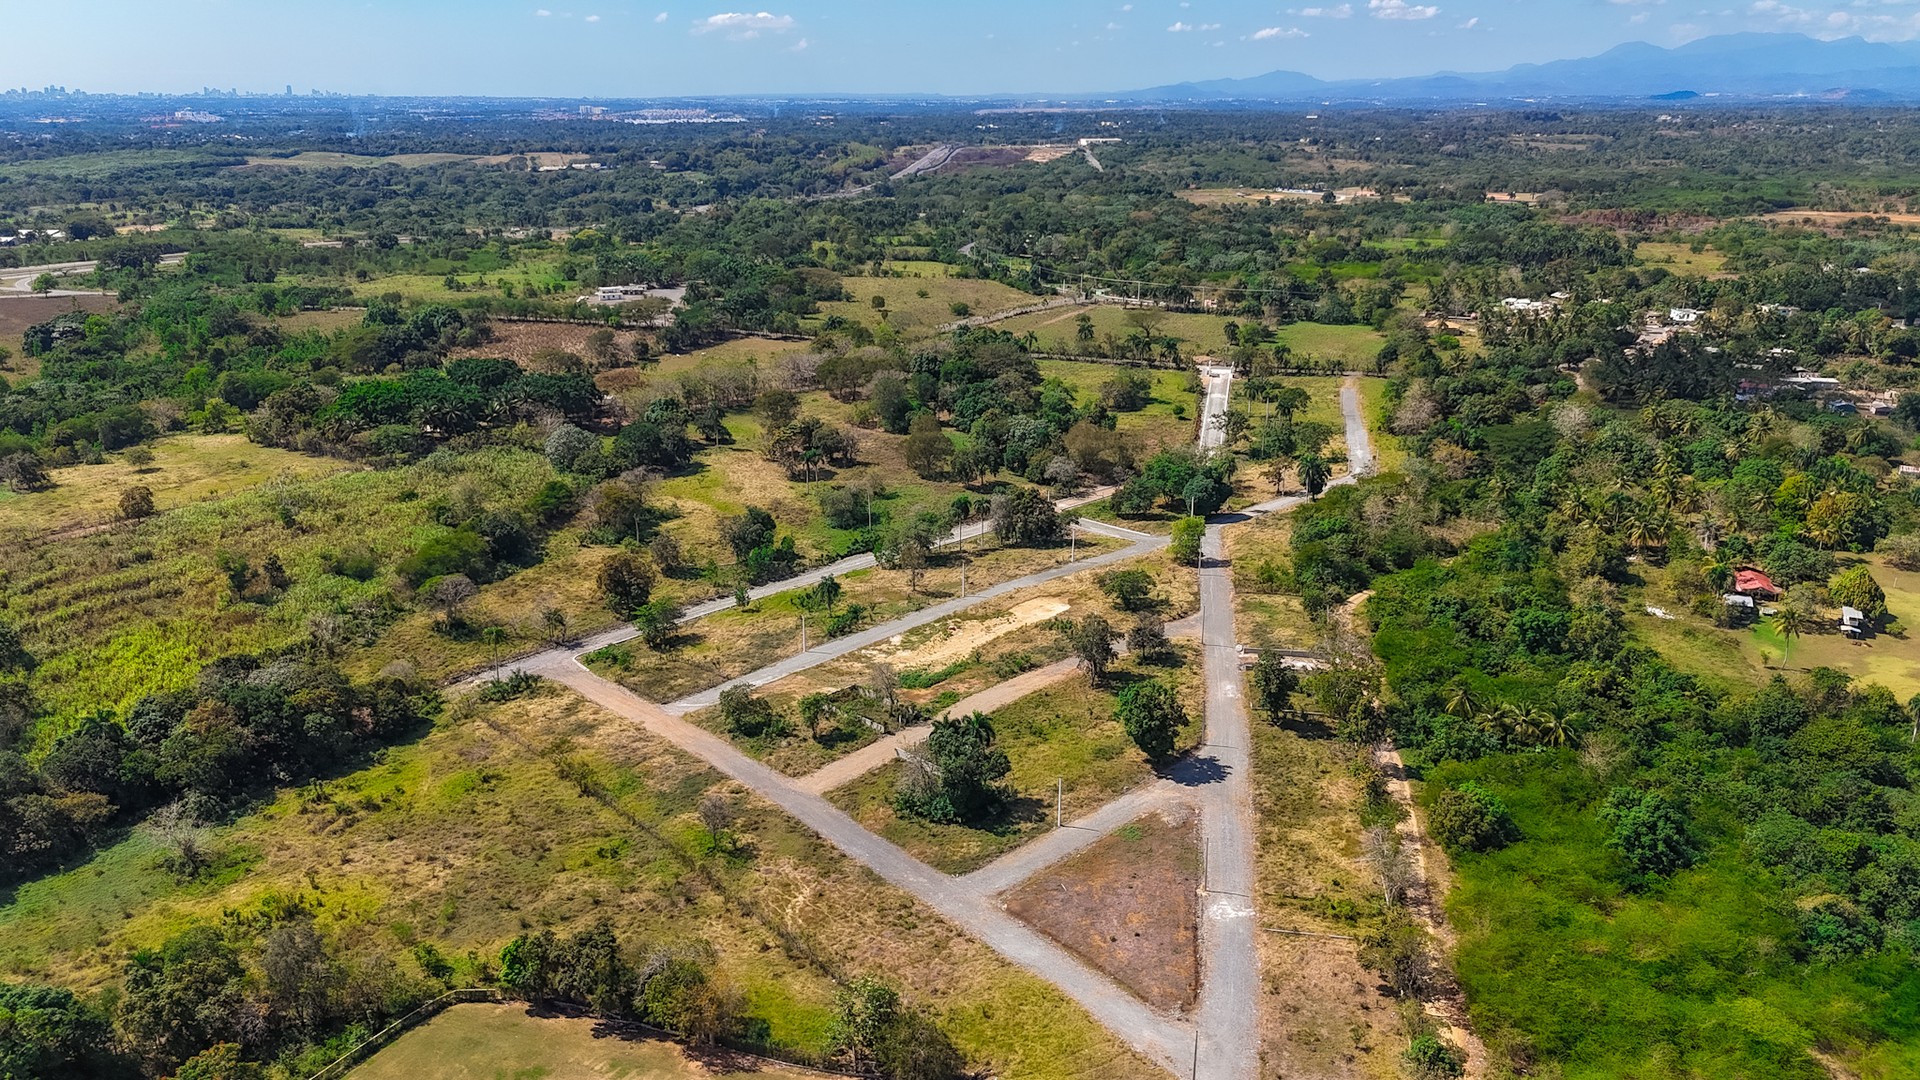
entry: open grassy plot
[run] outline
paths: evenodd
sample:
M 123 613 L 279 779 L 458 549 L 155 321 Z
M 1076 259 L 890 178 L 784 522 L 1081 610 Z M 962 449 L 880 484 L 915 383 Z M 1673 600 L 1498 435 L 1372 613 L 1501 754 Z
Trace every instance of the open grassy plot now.
M 902 680 L 900 695 L 937 715 L 953 703 L 1000 684 L 1012 676 L 1063 658 L 1069 650 L 1054 626 L 1055 619 L 1077 620 L 1097 613 L 1119 628 L 1130 626 L 1134 617 L 1116 610 L 1097 584 L 1104 570 L 1079 573 L 1011 593 L 987 605 L 911 630 L 890 640 L 772 683 L 758 691 L 785 716 L 796 717 L 799 698 L 812 693 L 842 694 L 868 683 L 875 663 L 886 663 Z M 740 740 L 741 747 L 789 775 L 801 776 L 872 741 L 878 735 L 862 725 L 852 724 L 815 740 L 803 732 L 776 741 Z M 1164 551 L 1126 562 L 1123 568 L 1144 570 L 1155 578 L 1154 594 L 1164 601 L 1153 614 L 1170 621 L 1190 614 L 1197 604 L 1191 572 L 1171 565 Z M 704 712 L 691 718 L 718 730 L 718 717 Z
M 772 1080 L 803 1080 L 820 1074 L 719 1051 L 701 1051 L 603 1026 L 592 1019 L 540 1015 L 524 1004 L 473 1004 L 454 1005 L 422 1026 L 410 1031 L 348 1074 L 354 1080 L 414 1080 L 428 1076 L 441 1080 L 495 1080 L 503 1077 L 548 1080 L 598 1080 L 603 1077 L 623 1077 L 632 1080 L 741 1080 L 753 1076 Z
M 307 151 L 286 157 L 252 155 L 247 158 L 246 167 L 323 169 L 336 168 L 372 168 L 387 165 L 411 168 L 470 161 L 474 160 L 471 155 L 452 153 L 420 153 L 374 156 L 322 151 Z
M 918 276 L 903 278 L 846 277 L 842 282 L 853 300 L 819 304 L 821 319 L 832 314 L 864 324 L 877 331 L 884 325 L 907 337 L 926 336 L 959 318 L 952 309 L 955 303 L 965 303 L 972 315 L 986 315 L 1038 302 L 1042 299 L 992 280 Z M 874 297 L 884 298 L 886 318 L 871 304 Z
M 1634 255 L 1641 262 L 1649 266 L 1665 268 L 1678 275 L 1708 277 L 1720 277 L 1731 276 L 1723 273 L 1725 257 L 1709 249 L 1701 252 L 1694 252 L 1690 244 L 1659 242 L 1643 242 L 1635 248 Z
M 1363 378 L 1358 380 L 1362 415 L 1368 426 L 1374 460 L 1374 472 L 1381 473 L 1397 471 L 1403 467 L 1407 459 L 1407 454 L 1401 438 L 1387 430 L 1386 418 L 1383 414 L 1388 383 L 1385 379 Z
M 1201 408 L 1197 389 L 1190 388 L 1193 377 L 1189 370 L 1144 370 L 1151 380 L 1151 400 L 1139 411 L 1116 414 L 1117 430 L 1136 436 L 1148 453 L 1170 446 L 1184 445 L 1193 441 Z M 1044 359 L 1037 362 L 1043 378 L 1060 380 L 1075 389 L 1081 402 L 1088 403 L 1098 399 L 1101 387 L 1122 371 L 1138 371 L 1101 363 Z
M 1360 853 L 1362 799 L 1359 784 L 1348 767 L 1354 754 L 1321 731 L 1278 727 L 1258 720 L 1254 726 L 1257 910 L 1263 925 L 1318 934 L 1356 936 L 1380 917 L 1379 893 Z M 1380 990 L 1378 975 L 1361 967 L 1354 942 L 1325 937 L 1264 933 L 1260 935 L 1262 981 L 1261 1042 L 1264 1057 L 1285 1076 L 1388 1077 L 1399 1075 L 1396 1061 L 1405 1041 L 1394 1000 Z
M 656 653 L 637 643 L 595 653 L 588 661 L 596 670 L 650 700 L 666 703 L 750 672 L 800 651 L 801 589 L 761 599 L 745 609 L 730 609 L 689 625 L 666 653 Z M 861 604 L 870 611 L 865 625 L 879 624 L 959 594 L 960 561 L 957 549 L 944 549 L 915 590 L 905 571 L 874 569 L 853 572 L 839 579 L 843 589 L 840 608 Z M 969 591 L 1065 563 L 1070 557 L 1069 547 L 1029 548 L 982 547 L 982 540 L 973 540 L 966 571 Z M 1079 543 L 1079 555 L 1084 559 L 1119 542 L 1095 537 Z M 822 614 L 807 615 L 811 643 L 821 641 Z
M 1274 571 L 1290 565 L 1291 518 L 1286 515 L 1269 515 L 1226 532 L 1227 552 L 1233 564 L 1235 578 L 1236 630 L 1240 641 L 1250 643 L 1271 643 L 1286 648 L 1311 648 L 1321 640 L 1321 633 L 1306 612 L 1299 597 L 1268 582 Z
M 282 647 L 307 638 L 315 616 L 337 620 L 346 641 L 376 642 L 406 588 L 392 569 L 422 543 L 449 531 L 436 517 L 462 505 L 519 507 L 554 471 L 538 454 L 502 448 L 462 456 L 440 455 L 403 469 L 271 478 L 236 493 L 215 495 L 134 524 L 0 551 L 0 611 L 21 630 L 39 663 L 32 684 L 55 718 L 42 735 L 57 734 L 74 714 L 105 706 L 122 710 L 146 693 L 179 688 L 204 664 L 219 656 Z M 238 595 L 219 563 L 222 553 L 247 561 L 247 591 Z M 268 588 L 259 573 L 269 555 L 279 558 L 288 582 L 284 588 Z M 258 447 L 233 450 L 254 462 Z
M 1090 688 L 1084 678 L 1073 679 L 1029 696 L 996 712 L 993 717 L 998 742 L 1013 763 L 1008 781 L 1014 796 L 996 819 L 975 826 L 932 823 L 900 815 L 892 804 L 901 766 L 893 764 L 829 794 L 830 799 L 870 829 L 937 868 L 953 874 L 974 870 L 1051 827 L 1056 781 L 1064 782 L 1064 816 L 1070 820 L 1088 813 L 1153 776 L 1150 765 L 1113 719 L 1114 692 L 1132 681 L 1157 678 L 1177 686 L 1191 721 L 1176 745 L 1183 751 L 1195 745 L 1200 735 L 1201 691 L 1196 648 L 1181 644 L 1179 665 L 1163 667 L 1125 662 L 1114 667 L 1104 688 Z
M 1197 820 L 1184 808 L 1148 816 L 1125 826 L 1080 853 L 1022 884 L 1005 899 L 1006 908 L 1158 1008 L 1181 1012 L 1192 1004 L 1198 983 L 1197 926 L 1201 866 Z
M 120 460 L 61 468 L 52 474 L 58 485 L 47 491 L 18 495 L 0 502 L 0 540 L 18 542 L 115 522 L 121 494 L 133 486 L 149 487 L 160 512 L 245 491 L 264 483 L 321 477 L 353 468 L 346 462 L 257 445 L 240 435 L 181 435 L 158 440 L 149 446 L 154 460 L 139 468 Z
M 1910 631 L 1903 637 L 1880 634 L 1859 641 L 1841 634 L 1830 618 L 1816 619 L 1817 631 L 1796 637 L 1789 646 L 1767 619 L 1743 630 L 1722 629 L 1668 604 L 1673 619 L 1660 619 L 1634 608 L 1628 615 L 1628 624 L 1675 666 L 1726 689 L 1749 688 L 1781 669 L 1783 656 L 1790 671 L 1802 672 L 1825 666 L 1846 673 L 1860 683 L 1880 683 L 1904 702 L 1920 692 L 1920 643 L 1915 642 Z M 1859 556 L 1886 593 L 1891 616 L 1909 623 L 1920 616 L 1920 574 L 1889 567 L 1881 555 Z M 1650 578 L 1660 572 L 1643 570 Z
M 1077 316 L 1084 313 L 1091 319 L 1097 345 L 1108 338 L 1123 339 L 1132 334 L 1144 318 L 1154 325 L 1155 334 L 1179 339 L 1184 356 L 1219 356 L 1230 347 L 1225 336 L 1226 323 L 1247 321 L 1227 316 L 1130 308 L 1115 304 L 1094 304 L 1021 315 L 994 325 L 1016 334 L 1036 333 L 1041 351 L 1071 353 L 1086 347 L 1077 337 Z M 1286 344 L 1296 357 L 1337 360 L 1343 368 L 1370 368 L 1385 337 L 1366 325 L 1338 326 L 1313 323 L 1292 323 L 1277 328 L 1274 340 Z
M 211 832 L 216 863 L 199 878 L 183 882 L 161 866 L 155 840 L 142 830 L 75 869 L 19 887 L 0 907 L 0 972 L 81 987 L 101 986 L 117 972 L 129 950 L 156 944 L 191 921 L 297 902 L 314 910 L 321 931 L 351 943 L 361 959 L 389 958 L 411 972 L 413 943 L 429 941 L 449 957 L 491 952 L 525 929 L 552 926 L 565 934 L 603 915 L 643 948 L 704 939 L 717 949 L 719 973 L 741 992 L 749 1016 L 766 1021 L 773 1041 L 807 1050 L 825 1047 L 834 980 L 868 972 L 888 979 L 930 1008 L 975 1065 L 1002 1075 L 1065 1079 L 1098 1074 L 1143 1078 L 1153 1073 L 1050 987 L 1012 968 L 767 805 L 732 789 L 718 774 L 573 695 L 548 689 L 520 702 L 452 712 L 422 738 L 334 779 L 288 791 L 258 811 Z M 694 813 L 709 791 L 729 797 L 739 816 L 718 853 Z M 563 759 L 605 799 L 586 797 L 556 767 Z

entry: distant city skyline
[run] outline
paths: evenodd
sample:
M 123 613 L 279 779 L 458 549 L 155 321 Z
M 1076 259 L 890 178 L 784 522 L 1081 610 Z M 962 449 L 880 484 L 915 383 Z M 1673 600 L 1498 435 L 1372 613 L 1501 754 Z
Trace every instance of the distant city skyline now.
M 1669 46 L 1713 34 L 1760 30 L 1902 42 L 1920 35 L 1920 0 L 1794 4 L 1768 0 L 1708 11 L 1674 0 L 1326 0 L 1290 7 L 1236 0 L 981 0 L 932 8 L 889 0 L 796 0 L 755 11 L 625 0 L 68 0 L 58 3 L 0 0 L 0 15 L 17 45 L 0 77 L 7 87 L 63 86 L 97 93 L 195 92 L 206 86 L 260 93 L 309 92 L 567 97 L 621 97 L 831 93 L 1086 93 L 1287 70 L 1333 79 L 1485 70 L 1594 54 L 1629 40 Z

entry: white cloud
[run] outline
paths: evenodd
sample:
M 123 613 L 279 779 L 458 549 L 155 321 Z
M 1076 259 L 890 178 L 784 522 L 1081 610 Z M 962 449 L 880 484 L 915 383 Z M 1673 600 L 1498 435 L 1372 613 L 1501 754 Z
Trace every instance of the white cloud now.
M 1472 17 L 1457 26 L 1456 29 L 1465 30 L 1473 30 L 1479 25 L 1480 21 L 1479 17 Z
M 593 14 L 585 17 L 584 21 L 591 23 L 596 23 L 601 20 L 601 16 L 597 14 Z
M 1191 25 L 1177 20 L 1176 22 L 1167 27 L 1167 31 L 1175 33 L 1190 32 L 1195 28 Z
M 803 37 L 786 51 L 796 53 L 803 52 L 808 48 L 810 44 L 809 40 Z
M 550 10 L 542 8 L 544 9 L 537 9 L 535 13 L 536 17 L 549 17 L 553 14 Z
M 1380 19 L 1413 21 L 1430 19 L 1439 14 L 1441 9 L 1437 6 L 1408 4 L 1405 0 L 1369 0 L 1368 7 L 1373 16 Z
M 653 21 L 657 24 L 664 24 L 669 20 L 670 16 L 668 12 L 662 11 L 655 16 Z
M 1306 17 L 1341 19 L 1350 18 L 1353 12 L 1351 4 L 1343 3 L 1333 7 L 1309 7 L 1288 13 Z
M 1251 36 L 1253 40 L 1259 41 L 1263 40 L 1304 38 L 1309 36 L 1308 32 L 1296 27 L 1283 28 L 1279 27 L 1266 27 L 1257 31 Z
M 1650 17 L 1647 12 L 1642 11 L 1636 13 L 1629 18 L 1629 24 L 1634 25 L 1639 25 L 1648 21 Z
M 730 40 L 746 40 L 758 37 L 763 33 L 783 34 L 795 29 L 796 21 L 791 15 L 777 15 L 764 11 L 756 13 L 731 12 L 715 14 L 695 23 L 693 33 L 700 34 L 723 32 Z

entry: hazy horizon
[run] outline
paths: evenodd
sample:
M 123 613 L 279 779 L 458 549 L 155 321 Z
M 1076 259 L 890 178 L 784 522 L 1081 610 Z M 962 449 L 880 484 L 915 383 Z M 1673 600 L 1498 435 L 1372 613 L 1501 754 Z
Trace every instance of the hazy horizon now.
M 1920 32 L 1920 4 L 1837 4 L 1804 8 L 1763 0 L 1737 10 L 1686 10 L 1661 0 L 1363 0 L 1282 8 L 1236 0 L 1020 3 L 980 0 L 961 9 L 925 10 L 877 0 L 799 0 L 762 10 L 569 0 L 423 0 L 406 4 L 312 0 L 264 8 L 231 0 L 84 0 L 57 6 L 0 0 L 16 45 L 59 44 L 13 50 L 5 85 L 35 89 L 52 84 L 99 93 L 193 93 L 204 87 L 259 92 L 320 90 L 353 94 L 525 97 L 639 97 L 833 93 L 1078 94 L 1291 70 L 1329 79 L 1423 75 L 1439 70 L 1479 71 L 1591 55 L 1632 40 L 1671 46 L 1714 34 L 1754 31 L 1908 41 Z

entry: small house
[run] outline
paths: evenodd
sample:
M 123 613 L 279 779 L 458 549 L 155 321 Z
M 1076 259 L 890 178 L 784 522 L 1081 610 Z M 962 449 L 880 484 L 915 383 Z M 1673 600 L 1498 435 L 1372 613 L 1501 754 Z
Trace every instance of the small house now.
M 1733 591 L 1738 594 L 1760 600 L 1777 599 L 1782 593 L 1766 574 L 1757 569 L 1749 567 L 1736 570 Z
M 1862 637 L 1868 632 L 1869 626 L 1867 618 L 1863 612 L 1850 606 L 1842 606 L 1839 620 L 1842 631 L 1849 637 Z

